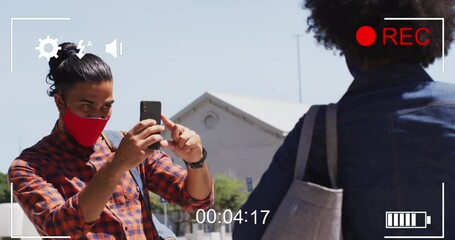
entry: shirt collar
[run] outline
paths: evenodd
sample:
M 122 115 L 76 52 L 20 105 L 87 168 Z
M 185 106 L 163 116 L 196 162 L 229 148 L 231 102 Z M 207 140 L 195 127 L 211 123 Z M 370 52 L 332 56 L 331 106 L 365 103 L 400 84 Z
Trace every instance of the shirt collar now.
M 63 151 L 70 154 L 81 158 L 87 161 L 90 159 L 90 155 L 95 152 L 94 146 L 89 147 L 85 147 L 77 143 L 73 137 L 67 132 L 62 130 L 58 125 L 58 121 L 57 121 L 50 135 L 50 139 L 53 143 L 55 147 Z M 101 140 L 99 138 L 97 142 Z
M 352 92 L 360 90 L 364 90 L 373 89 L 392 83 L 419 82 L 426 82 L 433 81 L 432 79 L 420 65 L 416 64 L 392 64 L 390 65 L 386 65 L 365 71 L 359 73 L 357 77 L 353 81 L 348 90 L 348 92 Z

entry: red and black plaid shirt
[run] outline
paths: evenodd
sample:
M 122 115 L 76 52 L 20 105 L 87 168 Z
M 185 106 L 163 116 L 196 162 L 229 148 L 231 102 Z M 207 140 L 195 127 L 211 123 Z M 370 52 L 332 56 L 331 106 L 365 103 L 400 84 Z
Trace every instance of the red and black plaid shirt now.
M 8 173 L 9 181 L 13 183 L 14 196 L 21 206 L 40 234 L 44 236 L 70 236 L 74 239 L 159 239 L 151 218 L 147 211 L 129 171 L 124 173 L 118 186 L 112 194 L 98 220 L 90 224 L 85 224 L 79 204 L 78 194 L 86 185 L 112 154 L 104 139 L 100 137 L 94 147 L 86 148 L 78 145 L 67 133 L 60 131 L 56 125 L 51 134 L 40 141 L 34 146 L 23 151 L 18 158 L 13 161 Z M 186 210 L 193 211 L 200 208 L 207 209 L 213 204 L 214 197 L 213 192 L 206 200 L 196 200 L 189 195 L 184 186 L 187 171 L 179 165 L 173 163 L 166 153 L 156 150 L 140 167 L 140 172 L 146 188 L 162 196 L 170 202 L 179 204 Z

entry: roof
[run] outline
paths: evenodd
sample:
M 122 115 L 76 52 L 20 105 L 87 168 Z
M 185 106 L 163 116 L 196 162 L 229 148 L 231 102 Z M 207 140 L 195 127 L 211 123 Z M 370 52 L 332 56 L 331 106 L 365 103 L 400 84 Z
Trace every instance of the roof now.
M 304 104 L 299 103 L 268 99 L 231 95 L 222 93 L 206 92 L 172 117 L 173 120 L 178 122 L 187 115 L 195 111 L 199 105 L 209 102 L 249 123 L 256 125 L 264 130 L 280 137 L 286 136 L 300 118 L 309 108 L 309 106 Z

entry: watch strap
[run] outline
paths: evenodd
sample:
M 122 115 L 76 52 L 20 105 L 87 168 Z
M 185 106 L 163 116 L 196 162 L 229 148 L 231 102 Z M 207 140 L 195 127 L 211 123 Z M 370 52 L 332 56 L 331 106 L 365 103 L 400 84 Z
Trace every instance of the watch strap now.
M 193 169 L 198 169 L 203 167 L 203 163 L 205 162 L 207 156 L 207 152 L 204 147 L 203 149 L 202 147 L 202 155 L 201 159 L 197 162 L 191 163 L 185 162 L 187 167 Z

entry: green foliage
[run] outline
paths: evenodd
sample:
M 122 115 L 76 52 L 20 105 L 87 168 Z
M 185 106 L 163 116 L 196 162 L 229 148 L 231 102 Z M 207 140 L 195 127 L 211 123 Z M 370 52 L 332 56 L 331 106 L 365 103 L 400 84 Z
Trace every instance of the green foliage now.
M 230 209 L 233 211 L 237 211 L 246 200 L 248 196 L 248 194 L 245 188 L 245 184 L 243 181 L 223 175 L 215 175 L 215 204 L 214 209 L 217 211 L 221 211 L 226 209 Z
M 160 202 L 160 197 L 152 192 L 149 191 L 149 200 L 150 198 L 152 212 L 157 213 L 161 213 L 163 210 L 162 204 Z
M 7 179 L 7 175 L 2 173 L 0 173 L 0 203 L 5 203 L 10 202 L 10 187 L 8 184 Z

